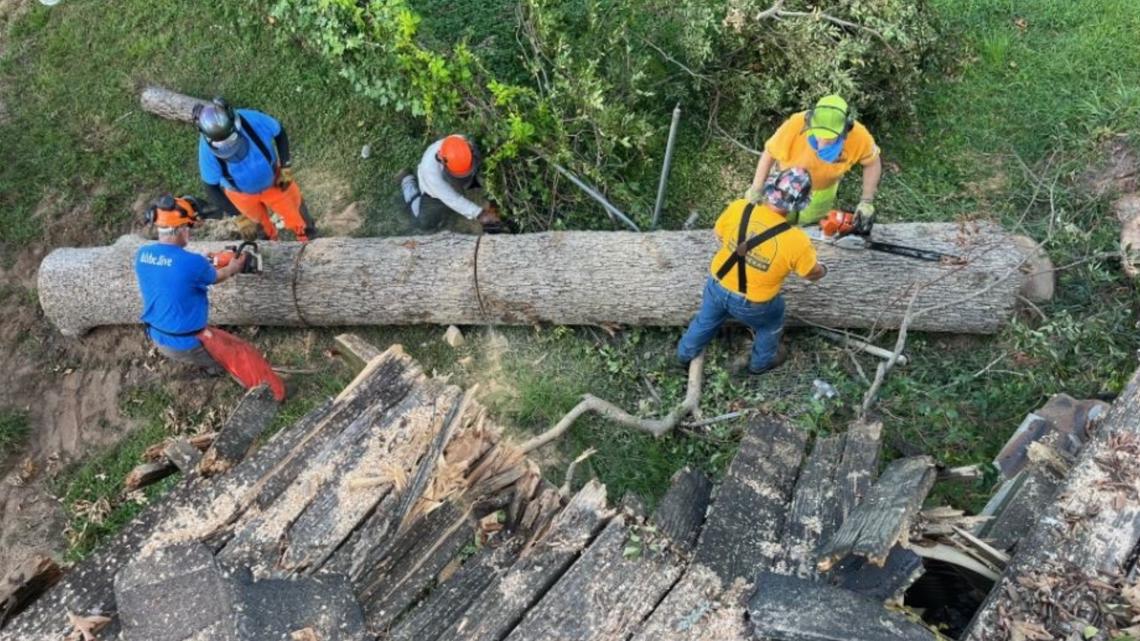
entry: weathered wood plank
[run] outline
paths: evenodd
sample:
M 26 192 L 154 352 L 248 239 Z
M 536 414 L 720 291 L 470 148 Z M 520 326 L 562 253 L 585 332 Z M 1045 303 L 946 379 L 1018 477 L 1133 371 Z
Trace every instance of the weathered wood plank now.
M 694 548 L 710 502 L 712 487 L 711 480 L 704 474 L 686 467 L 673 475 L 670 488 L 662 499 L 652 517 L 653 522 L 662 534 L 683 550 L 690 550 Z
M 388 557 L 366 574 L 368 581 L 354 584 L 354 590 L 364 612 L 367 625 L 374 634 L 386 632 L 392 623 L 420 594 L 447 563 L 451 561 L 463 546 L 473 540 L 474 529 L 468 512 L 449 502 L 415 522 L 397 538 Z
M 670 591 L 632 638 L 632 641 L 744 641 L 752 638 L 746 626 L 745 609 L 743 605 L 744 597 L 751 592 L 750 584 L 740 577 L 726 589 L 722 586 L 721 579 L 709 569 L 695 563 L 689 567 L 685 574 Z
M 193 445 L 188 440 L 182 439 L 175 439 L 165 444 L 162 454 L 184 474 L 188 474 L 196 472 L 197 467 L 202 458 L 202 453 Z
M 780 540 L 789 501 L 804 452 L 805 436 L 800 432 L 771 417 L 759 417 L 752 422 L 720 488 L 698 543 L 694 560 L 715 572 L 727 586 L 737 577 L 749 578 L 759 570 L 769 568 L 781 553 Z
M 1080 568 L 1086 575 L 1111 581 L 1130 570 L 1127 565 L 1140 539 L 1140 498 L 1135 489 L 1138 483 L 1136 462 L 1140 455 L 1140 373 L 1139 369 L 1132 377 L 1079 455 L 1068 476 L 1057 491 L 1055 499 L 1040 515 L 1031 531 L 1018 545 L 1017 552 L 962 637 L 963 641 L 993 641 L 1007 638 L 1015 624 L 1039 624 L 1061 639 L 1060 626 L 1076 622 L 1062 614 L 1051 604 L 1041 603 L 1040 593 L 1053 600 L 1054 594 L 1070 590 L 1082 595 L 1084 579 L 1074 581 L 1072 567 Z M 1041 592 L 1023 589 L 1021 581 L 1056 584 L 1055 590 Z M 1047 609 L 1058 613 L 1048 619 L 1041 618 L 1041 611 Z
M 862 500 L 872 485 L 879 466 L 882 436 L 882 422 L 872 419 L 851 423 L 845 435 L 843 455 L 836 474 L 836 486 L 839 500 L 836 506 L 837 512 L 832 521 L 837 525 L 844 522 L 850 513 Z
M 504 574 L 517 558 L 522 544 L 521 537 L 512 537 L 497 548 L 484 547 L 463 565 L 452 578 L 436 589 L 393 627 L 387 638 L 393 641 L 435 641 L 499 578 Z
M 883 566 L 879 566 L 860 556 L 849 556 L 841 561 L 824 575 L 822 580 L 831 585 L 841 588 L 882 603 L 889 602 L 901 603 L 904 593 L 924 572 L 922 560 L 917 554 L 896 544 L 890 551 Z
M 63 571 L 51 558 L 44 556 L 36 556 L 25 561 L 5 577 L 0 587 L 0 628 L 10 618 L 15 615 L 61 579 Z
M 757 579 L 755 591 L 748 604 L 755 639 L 766 641 L 936 641 L 936 635 L 924 626 L 909 620 L 901 614 L 888 610 L 879 602 L 864 598 L 848 591 L 801 578 L 763 572 Z
M 613 519 L 579 559 L 528 613 L 508 637 L 507 641 L 624 641 L 648 614 L 681 574 L 682 564 L 670 551 L 654 552 L 646 541 L 639 555 L 628 557 L 622 552 L 639 528 L 620 514 Z
M 225 495 L 242 495 L 241 488 L 255 486 L 265 473 L 288 457 L 298 443 L 327 417 L 330 407 L 326 404 L 317 408 L 291 429 L 284 430 L 257 452 L 226 474 L 209 481 L 198 476 L 183 479 L 159 501 L 147 507 L 89 557 L 68 571 L 60 582 L 14 619 L 0 634 L 0 639 L 27 641 L 56 641 L 66 634 L 66 612 L 114 612 L 113 575 L 137 555 L 147 542 L 160 534 L 169 539 L 181 539 L 177 534 L 188 529 L 201 517 L 205 518 L 214 513 L 211 504 Z M 235 500 L 228 513 L 238 514 L 249 505 Z M 114 635 L 115 624 L 105 634 Z
M 271 390 L 266 386 L 258 386 L 245 394 L 233 412 L 227 419 L 200 463 L 199 471 L 206 476 L 212 476 L 228 470 L 245 457 L 255 440 L 268 426 L 276 415 L 279 405 L 274 398 Z
M 865 501 L 858 505 L 841 525 L 836 533 L 820 551 L 819 569 L 826 570 L 849 554 L 859 555 L 880 566 L 884 564 L 891 549 L 907 533 L 910 523 L 921 507 L 935 480 L 936 472 L 933 459 L 927 456 L 893 460 L 870 491 Z
M 818 438 L 798 478 L 781 539 L 784 547 L 784 553 L 775 568 L 775 572 L 809 578 L 817 576 L 816 564 L 818 551 L 823 541 L 835 531 L 837 524 L 835 520 L 838 515 L 836 474 L 844 448 L 844 435 Z
M 606 505 L 606 487 L 592 480 L 582 488 L 552 522 L 549 530 L 531 547 L 524 551 L 517 562 L 500 578 L 496 579 L 453 625 L 440 636 L 438 640 L 489 641 L 501 641 L 574 561 L 612 514 Z
M 406 479 L 438 429 L 448 408 L 456 402 L 460 390 L 426 378 L 416 371 L 416 383 L 400 401 L 390 406 L 383 404 L 366 409 L 322 450 L 309 457 L 305 468 L 273 504 L 237 528 L 233 539 L 218 556 L 223 562 L 249 565 L 257 576 L 270 576 L 278 572 L 295 572 L 317 567 L 326 560 L 386 495 L 381 488 L 354 488 L 352 479 L 378 474 L 390 475 L 393 485 Z
M 334 340 L 339 348 L 339 352 L 356 367 L 361 369 L 382 352 L 355 333 L 345 333 L 336 336 Z
M 170 476 L 178 471 L 177 467 L 167 459 L 160 462 L 143 463 L 133 468 L 124 479 L 123 485 L 126 492 L 131 492 L 152 484 Z

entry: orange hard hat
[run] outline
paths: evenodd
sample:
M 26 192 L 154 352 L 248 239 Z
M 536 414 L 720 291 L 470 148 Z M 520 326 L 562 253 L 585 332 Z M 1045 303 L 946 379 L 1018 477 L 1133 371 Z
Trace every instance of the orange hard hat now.
M 470 142 L 463 135 L 449 135 L 443 140 L 436 157 L 443 165 L 448 174 L 457 178 L 465 178 L 473 172 L 475 167 L 475 154 Z
M 197 204 L 194 199 L 185 197 L 177 198 L 170 195 L 165 195 L 158 198 L 148 212 L 148 221 L 158 227 L 175 228 L 186 226 L 194 227 L 199 221 Z

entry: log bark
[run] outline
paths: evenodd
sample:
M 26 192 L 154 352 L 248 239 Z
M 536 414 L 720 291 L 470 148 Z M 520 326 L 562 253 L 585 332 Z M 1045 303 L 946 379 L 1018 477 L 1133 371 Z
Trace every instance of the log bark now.
M 865 501 L 858 505 L 842 523 L 836 533 L 820 552 L 819 569 L 826 570 L 848 555 L 859 555 L 880 566 L 884 565 L 891 550 L 900 539 L 905 536 L 912 521 L 933 485 L 936 474 L 933 460 L 926 456 L 894 460 L 870 491 Z
M 171 91 L 162 87 L 152 85 L 143 89 L 140 96 L 140 103 L 143 110 L 163 118 L 186 123 L 193 123 L 193 111 L 196 106 L 209 104 L 207 101 Z
M 1140 455 L 1140 371 L 1137 371 L 1113 404 L 1103 422 L 1082 450 L 1072 470 L 1057 492 L 1054 500 L 1041 514 L 1032 530 L 1018 545 L 1017 553 L 961 638 L 965 641 L 991 641 L 1008 638 L 1013 624 L 1042 623 L 1049 627 L 1056 621 L 1041 621 L 1038 617 L 1040 611 L 1051 608 L 1039 601 L 1042 593 L 1022 588 L 1021 581 L 1030 582 L 1035 575 L 1057 581 L 1056 592 L 1070 589 L 1069 569 L 1075 566 L 1088 575 L 1110 581 L 1131 570 L 1127 565 L 1140 541 L 1140 479 L 1136 471 L 1136 460 Z
M 265 274 L 240 276 L 213 290 L 210 322 L 227 325 L 319 326 L 441 324 L 685 325 L 696 311 L 716 241 L 708 230 L 643 233 L 617 232 L 554 232 L 520 235 L 468 236 L 445 233 L 407 238 L 318 239 L 305 245 L 287 242 L 264 244 Z M 1019 289 L 1027 277 L 1019 269 L 1024 256 L 998 227 L 964 230 L 957 225 L 915 223 L 878 225 L 875 235 L 883 240 L 950 251 L 969 258 L 965 266 L 940 265 L 872 251 L 817 246 L 820 257 L 831 269 L 828 277 L 813 285 L 792 277 L 785 288 L 789 322 L 842 327 L 899 327 L 914 283 L 923 285 L 915 310 L 943 304 L 946 308 L 916 317 L 911 330 L 992 334 L 1014 313 Z M 109 247 L 56 249 L 42 261 L 37 288 L 45 315 L 66 335 L 78 335 L 96 326 L 135 324 L 142 309 L 131 261 L 143 239 L 127 235 Z M 192 243 L 191 251 L 217 251 L 223 243 Z

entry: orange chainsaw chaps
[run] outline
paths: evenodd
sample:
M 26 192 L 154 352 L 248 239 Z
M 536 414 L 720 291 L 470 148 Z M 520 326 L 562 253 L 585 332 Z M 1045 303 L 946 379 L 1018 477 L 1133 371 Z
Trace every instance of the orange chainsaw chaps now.
M 263 384 L 269 387 L 278 403 L 284 401 L 286 394 L 284 383 L 272 369 L 268 362 L 254 346 L 229 333 L 213 327 L 208 327 L 197 335 L 207 353 L 248 390 Z

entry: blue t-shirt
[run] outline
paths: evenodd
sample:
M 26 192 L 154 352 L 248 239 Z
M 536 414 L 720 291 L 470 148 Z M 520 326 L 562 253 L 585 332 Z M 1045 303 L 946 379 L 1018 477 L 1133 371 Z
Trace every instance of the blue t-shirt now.
M 247 139 L 247 150 L 242 158 L 222 161 L 213 154 L 204 136 L 199 137 L 198 155 L 200 174 L 204 183 L 247 194 L 257 194 L 267 189 L 274 183 L 277 155 L 274 139 L 281 131 L 281 124 L 272 117 L 258 111 L 239 108 L 236 112 L 241 121 L 241 135 Z M 250 137 L 250 128 L 256 133 L 270 155 L 268 160 Z M 236 186 L 225 179 L 221 163 L 225 161 Z
M 209 312 L 208 289 L 216 280 L 216 270 L 207 258 L 171 244 L 155 243 L 141 247 L 136 255 L 135 268 L 143 303 L 142 322 L 148 325 L 148 334 L 157 344 L 178 350 L 189 350 L 201 345 L 195 336 L 173 336 L 167 333 L 179 334 L 202 329 L 206 326 Z

